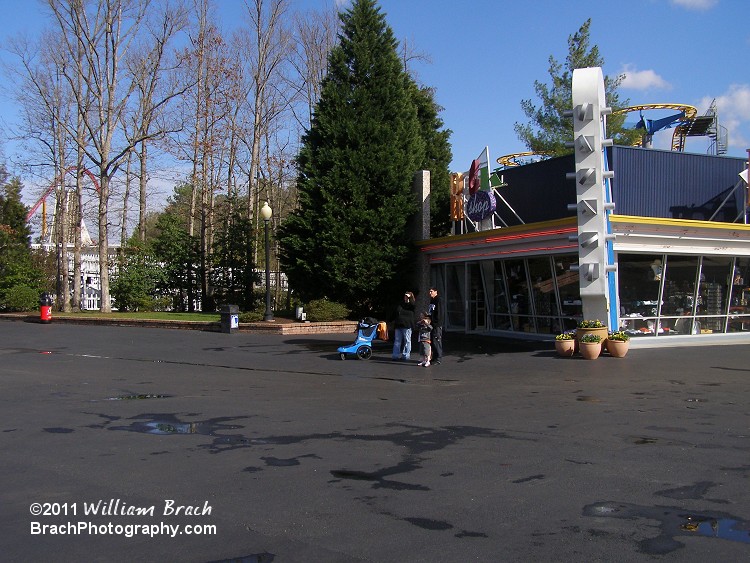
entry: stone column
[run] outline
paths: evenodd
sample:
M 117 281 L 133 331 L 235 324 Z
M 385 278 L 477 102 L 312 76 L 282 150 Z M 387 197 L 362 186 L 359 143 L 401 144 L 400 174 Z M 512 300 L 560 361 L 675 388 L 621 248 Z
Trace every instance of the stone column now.
M 413 181 L 413 189 L 420 203 L 420 207 L 413 224 L 412 239 L 415 241 L 426 240 L 430 238 L 430 172 L 426 170 L 420 170 L 415 173 Z M 418 291 L 416 306 L 417 313 L 425 311 L 429 302 L 428 290 L 430 283 L 430 267 L 427 255 L 418 250 L 413 283 L 414 288 Z

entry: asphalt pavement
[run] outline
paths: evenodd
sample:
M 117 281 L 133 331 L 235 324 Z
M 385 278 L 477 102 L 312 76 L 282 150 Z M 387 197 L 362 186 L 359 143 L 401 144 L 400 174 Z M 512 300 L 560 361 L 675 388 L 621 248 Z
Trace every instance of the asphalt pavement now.
M 377 343 L 372 360 L 340 359 L 335 348 L 352 342 L 354 334 L 284 336 L 0 321 L 0 527 L 2 561 L 326 562 L 603 561 L 740 561 L 750 559 L 750 349 L 746 344 L 648 348 L 635 346 L 624 359 L 602 356 L 595 361 L 557 357 L 550 343 L 474 339 L 446 334 L 443 364 L 421 369 L 416 354 L 410 362 L 391 362 L 388 343 Z

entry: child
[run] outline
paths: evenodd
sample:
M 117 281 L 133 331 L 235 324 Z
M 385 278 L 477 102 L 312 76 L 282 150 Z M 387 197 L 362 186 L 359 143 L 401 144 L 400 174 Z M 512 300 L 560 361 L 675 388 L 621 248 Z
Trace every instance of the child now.
M 431 334 L 432 328 L 430 316 L 426 313 L 421 313 L 420 320 L 417 325 L 418 333 L 418 339 L 420 346 L 420 352 L 422 356 L 422 361 L 417 365 L 426 367 L 430 367 L 431 351 Z

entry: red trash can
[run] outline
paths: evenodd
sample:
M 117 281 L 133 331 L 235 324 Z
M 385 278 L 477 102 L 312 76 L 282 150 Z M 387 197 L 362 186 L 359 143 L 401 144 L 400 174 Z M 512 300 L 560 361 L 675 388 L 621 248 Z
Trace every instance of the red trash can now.
M 51 295 L 47 293 L 42 293 L 39 300 L 40 306 L 40 323 L 50 323 L 52 319 L 52 307 L 53 301 Z

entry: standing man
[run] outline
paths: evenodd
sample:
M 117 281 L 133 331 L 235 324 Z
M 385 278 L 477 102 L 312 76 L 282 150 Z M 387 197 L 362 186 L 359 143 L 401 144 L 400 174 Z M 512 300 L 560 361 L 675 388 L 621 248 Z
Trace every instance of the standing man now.
M 432 322 L 432 332 L 431 336 L 432 352 L 432 357 L 431 364 L 440 366 L 443 355 L 442 340 L 442 310 L 441 301 L 436 287 L 429 288 L 430 303 L 428 309 Z
M 412 331 L 415 324 L 415 297 L 413 293 L 409 291 L 403 295 L 403 302 L 398 305 L 395 314 L 394 329 L 394 345 L 392 355 L 392 360 L 409 360 L 410 356 L 412 341 Z

